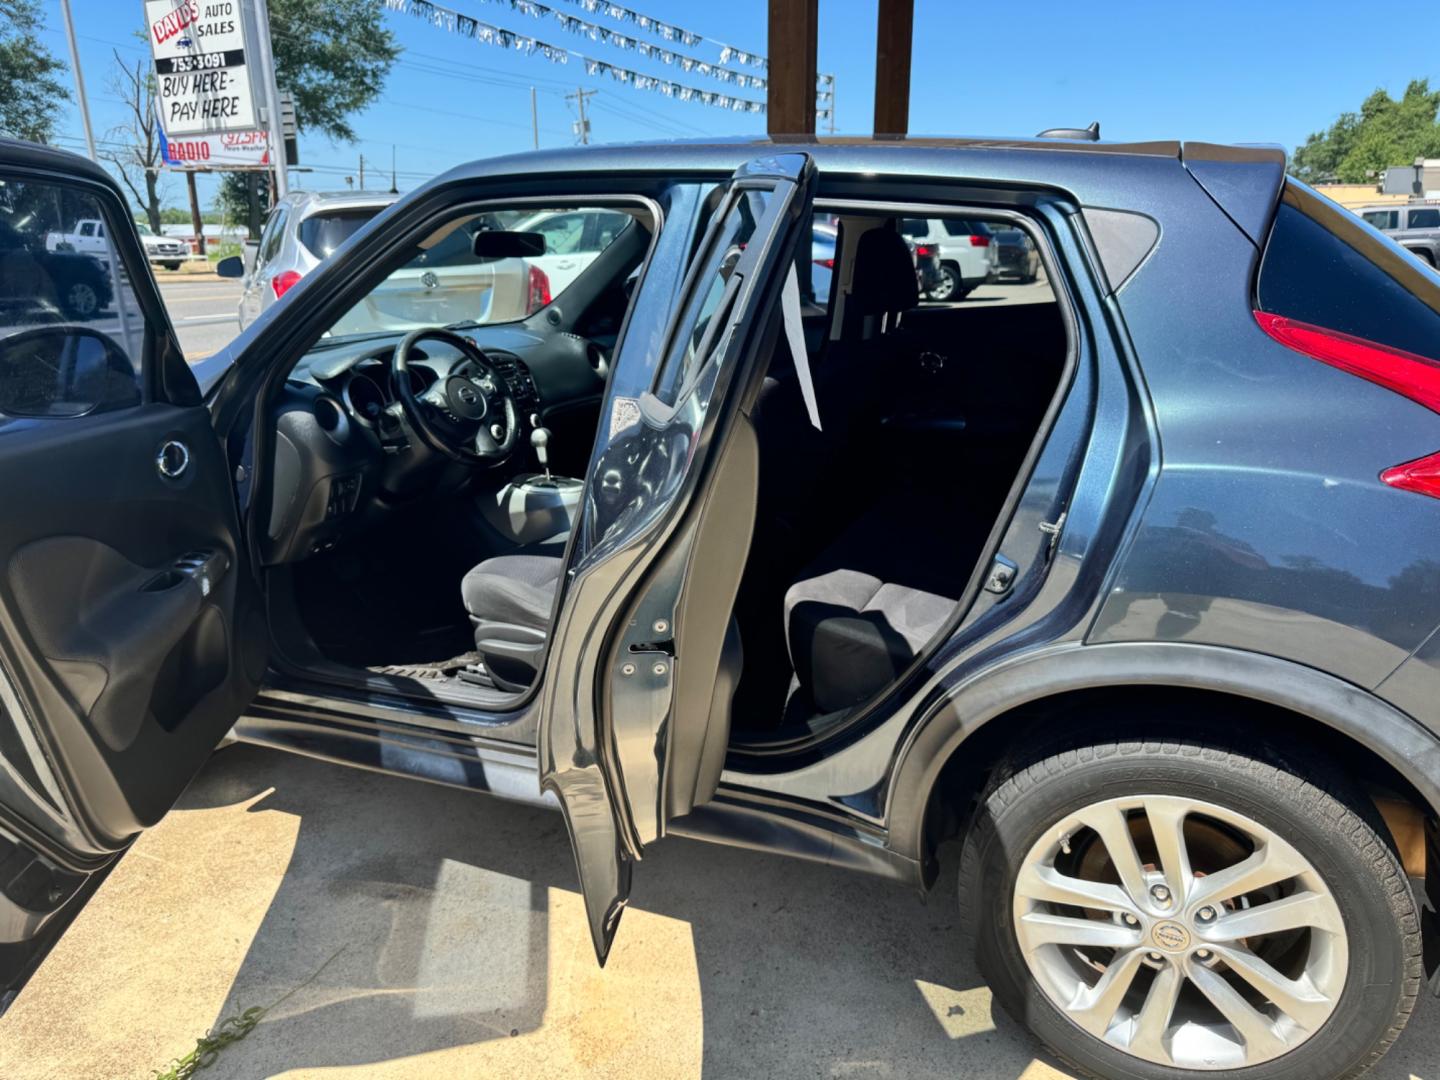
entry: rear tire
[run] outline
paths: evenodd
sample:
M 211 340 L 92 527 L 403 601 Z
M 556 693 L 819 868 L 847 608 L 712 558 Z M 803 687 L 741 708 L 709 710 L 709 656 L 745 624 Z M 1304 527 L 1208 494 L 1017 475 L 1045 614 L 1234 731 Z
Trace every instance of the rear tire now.
M 940 281 L 934 289 L 930 291 L 929 298 L 936 302 L 948 302 L 960 299 L 965 293 L 962 277 L 957 267 L 951 264 L 942 264 L 940 272 Z
M 1186 740 L 1098 744 L 1053 754 L 1013 773 L 984 797 L 961 861 L 961 917 L 974 936 L 978 963 L 998 1002 L 1064 1059 L 1091 1076 L 1129 1080 L 1339 1080 L 1357 1075 L 1377 1062 L 1405 1027 L 1421 985 L 1419 921 L 1412 892 L 1372 803 L 1324 762 L 1291 767 Z M 1228 893 L 1222 885 L 1246 859 L 1264 869 L 1248 874 L 1249 891 Z

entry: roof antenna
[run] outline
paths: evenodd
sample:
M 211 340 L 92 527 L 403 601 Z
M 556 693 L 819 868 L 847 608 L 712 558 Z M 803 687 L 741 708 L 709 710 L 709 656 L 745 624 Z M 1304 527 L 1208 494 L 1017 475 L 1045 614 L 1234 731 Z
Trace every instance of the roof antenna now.
M 1100 140 L 1099 122 L 1097 121 L 1085 128 L 1057 128 L 1047 129 L 1039 133 L 1038 138 L 1070 139 L 1097 142 Z

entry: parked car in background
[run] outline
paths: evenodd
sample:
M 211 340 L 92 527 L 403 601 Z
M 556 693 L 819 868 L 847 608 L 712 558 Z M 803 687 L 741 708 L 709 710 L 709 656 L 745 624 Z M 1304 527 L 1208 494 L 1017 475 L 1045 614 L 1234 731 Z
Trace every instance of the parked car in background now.
M 991 240 L 991 227 L 984 222 L 953 218 L 906 218 L 901 221 L 900 230 L 914 241 L 937 247 L 940 256 L 939 281 L 928 292 L 928 299 L 942 302 L 962 299 L 990 277 L 993 256 L 989 249 Z
M 482 260 L 471 252 L 475 233 L 500 224 L 483 213 L 432 244 L 408 267 L 387 279 L 385 287 L 371 294 L 335 327 L 334 333 L 362 332 L 377 326 L 393 327 L 398 319 L 416 326 L 463 321 L 492 322 L 517 317 L 549 302 L 553 291 L 545 271 L 518 259 Z M 357 192 L 325 193 L 293 192 L 271 209 L 249 267 L 238 255 L 220 261 L 216 273 L 243 280 L 239 319 L 242 330 L 284 295 L 355 233 L 398 198 L 394 194 Z M 594 256 L 594 252 L 575 252 L 565 270 L 572 279 Z
M 158 265 L 170 271 L 178 271 L 190 254 L 190 247 L 185 241 L 172 237 L 157 234 L 145 223 L 136 221 L 136 226 L 148 261 L 153 265 Z
M 36 322 L 59 316 L 82 320 L 92 319 L 111 303 L 113 290 L 108 264 L 110 248 L 104 239 L 96 253 L 86 253 L 74 250 L 54 238 L 61 234 L 39 234 L 23 231 L 8 222 L 0 222 L 0 305 L 14 318 L 24 316 Z
M 933 299 L 936 293 L 943 293 L 947 286 L 946 277 L 942 261 L 940 245 L 930 241 L 920 241 L 910 240 L 916 263 L 917 282 L 922 295 Z
M 563 813 L 597 962 L 605 963 L 652 844 L 684 835 L 872 874 L 921 893 L 955 872 L 957 908 L 894 930 L 931 936 L 925 978 L 951 986 L 980 972 L 1001 1007 L 1083 1075 L 1121 1080 L 1351 1080 L 1376 1063 L 1400 1035 L 1440 962 L 1440 278 L 1287 173 L 1283 150 L 1167 141 L 1096 144 L 1082 137 L 672 142 L 526 153 L 453 168 L 378 217 L 220 354 L 186 365 L 151 274 L 136 282 L 134 369 L 90 363 L 104 400 L 55 375 L 54 353 L 109 328 L 41 327 L 0 366 L 0 931 L 0 1001 L 10 1000 L 138 835 L 161 820 L 224 739 L 544 806 Z M 474 261 L 534 251 L 532 234 L 491 226 L 476 205 L 534 213 L 537 189 L 553 211 L 626 205 L 634 218 L 561 294 L 525 316 L 414 327 L 416 272 L 431 272 L 439 319 L 469 308 Z M 1025 231 L 1046 267 L 1025 303 L 921 304 L 913 254 L 897 227 L 939 205 L 975 244 L 982 223 Z M 93 162 L 50 148 L 0 141 L 0 205 L 90 201 L 113 223 L 129 220 L 117 182 Z M 856 966 L 890 959 L 847 952 L 835 928 L 789 921 L 824 1009 L 893 1009 L 896 1038 L 941 1037 L 920 995 L 860 1001 L 846 991 Z M 839 219 L 829 305 L 790 304 L 793 266 L 816 255 L 815 213 Z M 406 837 L 379 828 L 363 866 L 404 860 Z M 761 919 L 742 880 L 704 902 Z M 125 266 L 142 260 L 129 227 L 114 239 Z M 336 333 L 355 310 L 371 312 L 367 331 Z M 476 830 L 504 827 L 477 805 Z
M 270 209 L 252 258 L 248 262 L 237 255 L 220 261 L 215 270 L 223 277 L 241 278 L 242 292 L 239 308 L 239 325 L 243 329 L 317 266 L 357 230 L 392 203 L 399 196 L 380 192 L 351 192 L 329 193 L 292 192 Z
M 1440 267 L 1440 204 L 1407 204 L 1357 208 L 1355 212 L 1373 227 L 1387 234 L 1403 247 L 1412 252 L 1432 267 Z
M 990 246 L 991 261 L 990 280 L 997 281 L 1006 279 L 1017 280 L 1022 283 L 1031 283 L 1037 279 L 1040 268 L 1040 257 L 1034 245 L 1022 230 L 1011 228 L 993 228 Z
M 828 302 L 831 291 L 838 239 L 838 231 L 834 225 L 817 221 L 812 225 L 811 276 L 813 298 L 822 306 Z
M 546 246 L 544 255 L 527 257 L 527 262 L 544 273 L 551 294 L 559 295 L 596 258 L 632 220 L 631 216 L 619 210 L 589 209 L 582 211 L 549 211 L 520 219 L 507 227 L 519 232 L 534 232 L 544 237 Z

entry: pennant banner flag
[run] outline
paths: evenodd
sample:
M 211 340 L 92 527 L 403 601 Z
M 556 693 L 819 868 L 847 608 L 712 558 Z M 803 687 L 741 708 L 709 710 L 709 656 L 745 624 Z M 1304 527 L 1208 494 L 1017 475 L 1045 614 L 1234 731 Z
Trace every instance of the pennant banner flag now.
M 704 90 L 628 69 L 515 31 L 493 26 L 429 0 L 385 0 L 387 9 L 414 16 L 442 30 L 494 46 L 539 55 L 556 64 L 567 64 L 572 56 L 583 63 L 588 76 L 608 76 L 620 84 L 655 91 L 669 97 L 733 111 L 761 114 L 765 112 L 765 102 L 714 91 Z M 717 78 L 721 81 L 746 88 L 765 89 L 766 79 L 703 62 L 565 14 L 533 0 L 485 0 L 492 3 L 502 3 L 523 14 L 539 18 L 555 17 L 566 30 L 631 51 L 685 71 Z M 611 9 L 635 12 L 598 0 L 573 0 L 588 10 L 603 10 L 605 14 L 618 18 Z M 820 118 L 828 118 L 828 108 L 817 111 Z M 685 38 L 674 36 L 668 39 L 694 44 Z M 674 35 L 689 34 L 671 26 Z

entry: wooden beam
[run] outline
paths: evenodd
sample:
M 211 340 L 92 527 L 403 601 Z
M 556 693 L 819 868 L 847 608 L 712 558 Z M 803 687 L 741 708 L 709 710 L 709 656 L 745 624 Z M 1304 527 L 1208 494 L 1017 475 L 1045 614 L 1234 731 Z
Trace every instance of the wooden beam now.
M 908 133 L 914 0 L 879 0 L 876 42 L 876 64 L 874 130 L 875 135 L 902 136 Z
M 772 137 L 787 135 L 814 135 L 816 128 L 816 98 L 818 22 L 818 0 L 769 0 L 767 95 L 767 131 Z

